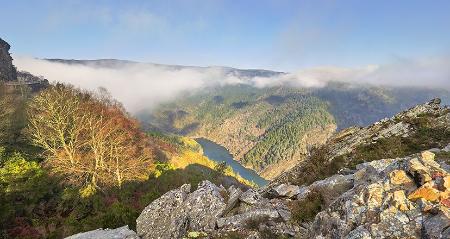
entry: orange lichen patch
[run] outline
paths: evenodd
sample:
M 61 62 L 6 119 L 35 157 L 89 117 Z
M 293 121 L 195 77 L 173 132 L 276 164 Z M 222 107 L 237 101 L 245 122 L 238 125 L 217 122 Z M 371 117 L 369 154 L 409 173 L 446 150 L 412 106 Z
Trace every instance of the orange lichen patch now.
M 401 170 L 394 170 L 389 174 L 390 180 L 391 183 L 395 185 L 410 184 L 414 183 L 413 182 L 412 179 L 407 176 L 405 171 Z
M 428 201 L 433 202 L 438 202 L 440 198 L 440 191 L 434 188 L 427 184 L 426 184 L 421 187 L 413 192 L 408 196 L 408 199 L 412 200 L 416 200 L 420 198 L 422 198 Z

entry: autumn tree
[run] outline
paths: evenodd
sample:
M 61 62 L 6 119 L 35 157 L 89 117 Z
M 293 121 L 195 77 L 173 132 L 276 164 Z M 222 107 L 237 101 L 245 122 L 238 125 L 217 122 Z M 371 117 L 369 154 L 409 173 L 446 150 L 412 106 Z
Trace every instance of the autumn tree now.
M 32 142 L 45 150 L 48 158 L 47 163 L 54 171 L 66 175 L 70 182 L 98 187 L 115 185 L 120 187 L 124 181 L 147 179 L 153 155 L 153 149 L 148 139 L 140 130 L 138 123 L 129 117 L 120 104 L 114 100 L 103 90 L 96 94 L 82 91 L 73 87 L 59 84 L 44 91 L 34 98 L 29 107 L 29 124 L 28 131 Z

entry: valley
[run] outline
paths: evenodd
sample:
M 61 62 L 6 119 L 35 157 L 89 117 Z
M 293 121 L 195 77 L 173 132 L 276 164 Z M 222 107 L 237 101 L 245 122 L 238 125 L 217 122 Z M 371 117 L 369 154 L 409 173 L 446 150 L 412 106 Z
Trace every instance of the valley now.
M 310 149 L 324 144 L 331 135 L 337 131 L 352 126 L 365 126 L 384 118 L 392 116 L 396 112 L 430 99 L 435 95 L 442 97 L 444 103 L 450 102 L 449 93 L 444 90 L 382 87 L 355 85 L 340 83 L 331 83 L 327 86 L 322 88 L 303 88 L 299 89 L 286 87 L 259 88 L 248 85 L 232 85 L 202 89 L 178 98 L 173 101 L 163 104 L 150 113 L 142 112 L 138 114 L 139 119 L 150 129 L 192 137 L 203 137 L 218 143 L 228 149 L 235 159 L 244 166 L 254 170 L 265 179 L 272 179 L 291 168 L 306 158 Z

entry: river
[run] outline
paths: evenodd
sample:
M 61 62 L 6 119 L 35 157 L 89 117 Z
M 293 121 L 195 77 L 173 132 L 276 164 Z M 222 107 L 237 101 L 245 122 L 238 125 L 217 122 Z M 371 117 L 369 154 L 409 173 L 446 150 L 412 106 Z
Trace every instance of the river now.
M 232 156 L 226 148 L 211 141 L 207 139 L 203 138 L 197 138 L 196 141 L 202 146 L 205 157 L 206 156 L 212 160 L 217 162 L 221 162 L 225 161 L 227 165 L 231 166 L 234 171 L 244 178 L 255 183 L 260 186 L 263 186 L 269 182 L 261 177 L 254 171 L 250 169 L 243 167 L 238 161 L 234 160 Z

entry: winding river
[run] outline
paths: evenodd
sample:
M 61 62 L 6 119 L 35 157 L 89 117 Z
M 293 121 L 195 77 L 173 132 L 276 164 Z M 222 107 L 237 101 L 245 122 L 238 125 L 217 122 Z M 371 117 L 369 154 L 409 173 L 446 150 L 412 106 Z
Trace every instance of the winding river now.
M 222 146 L 215 143 L 207 139 L 203 138 L 197 138 L 196 141 L 202 146 L 204 155 L 212 160 L 217 162 L 221 162 L 225 161 L 227 165 L 231 166 L 231 168 L 241 176 L 246 179 L 255 183 L 260 186 L 264 186 L 268 181 L 261 177 L 254 171 L 250 169 L 243 167 L 238 161 L 234 160 L 232 156 L 227 149 Z

